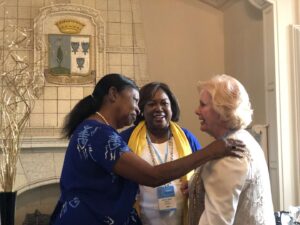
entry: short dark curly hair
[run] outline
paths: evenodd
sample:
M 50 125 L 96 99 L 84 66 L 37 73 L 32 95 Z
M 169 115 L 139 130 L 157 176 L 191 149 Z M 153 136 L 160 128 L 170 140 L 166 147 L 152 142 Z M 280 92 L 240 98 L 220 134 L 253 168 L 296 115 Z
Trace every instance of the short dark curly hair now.
M 180 114 L 180 110 L 178 102 L 175 96 L 172 92 L 167 84 L 160 82 L 151 82 L 147 84 L 140 88 L 140 99 L 138 104 L 141 113 L 138 116 L 134 124 L 138 124 L 140 121 L 145 120 L 143 113 L 144 112 L 144 108 L 147 102 L 151 100 L 155 94 L 159 89 L 163 90 L 167 95 L 169 99 L 171 104 L 172 116 L 171 121 L 176 122 L 180 121 L 179 120 Z

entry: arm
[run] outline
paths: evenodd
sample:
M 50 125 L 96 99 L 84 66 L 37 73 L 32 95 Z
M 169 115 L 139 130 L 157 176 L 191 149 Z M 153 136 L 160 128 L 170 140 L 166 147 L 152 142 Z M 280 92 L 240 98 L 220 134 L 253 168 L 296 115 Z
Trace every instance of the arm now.
M 240 195 L 244 185 L 247 175 L 249 167 L 249 163 L 245 157 L 243 158 L 227 157 L 210 163 L 204 166 L 202 171 L 201 178 L 203 181 L 205 189 L 205 210 L 200 218 L 199 225 L 216 225 L 214 224 L 223 225 L 232 225 L 234 221 Z
M 194 153 L 190 155 L 177 160 L 155 166 L 152 166 L 138 156 L 131 152 L 127 152 L 123 153 L 115 164 L 113 170 L 115 173 L 126 178 L 134 181 L 140 184 L 154 187 L 163 184 L 180 177 L 210 160 L 226 156 L 232 155 L 236 155 L 236 152 L 233 151 L 231 147 L 227 146 L 225 142 L 221 140 L 217 140 L 201 150 Z

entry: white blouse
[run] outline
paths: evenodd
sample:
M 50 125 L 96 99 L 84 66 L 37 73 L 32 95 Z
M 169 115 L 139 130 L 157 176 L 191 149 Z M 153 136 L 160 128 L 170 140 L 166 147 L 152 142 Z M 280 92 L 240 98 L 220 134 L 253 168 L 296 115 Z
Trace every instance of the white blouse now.
M 189 224 L 192 225 L 271 225 L 275 224 L 268 169 L 264 155 L 260 146 L 248 132 L 244 130 L 239 130 L 229 136 L 231 138 L 242 140 L 246 146 L 246 151 L 243 158 L 229 157 L 225 157 L 221 159 L 211 161 L 198 168 L 190 184 L 189 195 L 190 200 L 189 217 Z
M 154 188 L 142 185 L 139 185 L 139 190 L 140 192 L 138 197 L 139 201 L 140 210 L 140 215 L 143 225 L 182 225 L 181 220 L 182 222 L 184 199 L 180 189 L 181 183 L 182 182 L 178 179 L 171 182 L 175 189 L 176 203 L 177 207 L 175 211 L 160 212 L 158 205 L 158 200 L 156 188 Z M 156 162 L 160 162 L 159 161 L 154 153 L 151 157 L 151 155 L 147 144 L 141 156 L 142 158 L 152 165 L 153 165 L 153 161 L 152 157 L 154 156 Z M 160 144 L 153 144 L 159 152 L 161 158 L 164 159 L 165 150 L 168 143 L 169 142 L 165 142 Z M 172 147 L 172 160 L 178 159 L 178 154 L 174 140 L 172 136 L 171 141 L 173 142 Z M 169 149 L 169 153 L 166 161 L 171 161 L 171 149 Z

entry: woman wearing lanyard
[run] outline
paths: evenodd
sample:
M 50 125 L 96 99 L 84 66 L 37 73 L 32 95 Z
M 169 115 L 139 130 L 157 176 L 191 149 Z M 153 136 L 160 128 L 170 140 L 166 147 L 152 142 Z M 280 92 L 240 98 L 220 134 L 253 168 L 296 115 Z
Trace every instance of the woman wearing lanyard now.
M 141 114 L 137 120 L 138 126 L 129 128 L 120 134 L 126 140 L 133 151 L 152 165 L 156 165 L 171 161 L 180 158 L 200 149 L 201 147 L 198 141 L 192 133 L 186 129 L 179 127 L 175 122 L 179 121 L 180 111 L 177 100 L 174 95 L 166 84 L 157 82 L 153 82 L 147 84 L 140 89 L 140 99 L 139 106 Z M 140 212 L 141 219 L 144 225 L 182 225 L 186 214 L 186 200 L 180 189 L 182 183 L 187 182 L 188 176 L 184 176 L 169 183 L 155 188 L 148 187 L 143 185 L 139 186 L 140 192 L 138 198 L 138 208 Z

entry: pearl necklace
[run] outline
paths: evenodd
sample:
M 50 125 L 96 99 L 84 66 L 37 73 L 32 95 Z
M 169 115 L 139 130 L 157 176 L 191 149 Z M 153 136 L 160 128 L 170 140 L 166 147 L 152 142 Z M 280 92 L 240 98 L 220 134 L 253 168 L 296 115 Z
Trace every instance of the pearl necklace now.
M 110 125 L 103 115 L 97 111 L 96 110 L 96 114 L 103 120 L 106 125 L 110 126 Z

